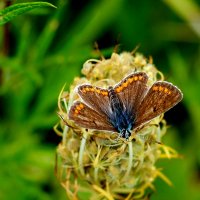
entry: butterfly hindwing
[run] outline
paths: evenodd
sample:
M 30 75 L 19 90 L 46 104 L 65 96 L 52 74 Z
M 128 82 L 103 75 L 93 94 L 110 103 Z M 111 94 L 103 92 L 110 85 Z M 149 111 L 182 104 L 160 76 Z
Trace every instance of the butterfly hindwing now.
M 110 124 L 108 118 L 92 109 L 82 102 L 78 101 L 76 101 L 71 107 L 68 115 L 70 120 L 72 120 L 78 125 L 85 128 L 92 129 L 100 130 L 115 131 L 114 127 Z
M 158 81 L 153 84 L 138 107 L 137 112 L 136 118 L 134 124 L 134 128 L 138 127 L 149 121 L 154 118 L 165 112 L 174 106 L 179 102 L 180 102 L 182 98 L 182 94 L 180 90 L 175 86 L 168 82 L 162 81 Z

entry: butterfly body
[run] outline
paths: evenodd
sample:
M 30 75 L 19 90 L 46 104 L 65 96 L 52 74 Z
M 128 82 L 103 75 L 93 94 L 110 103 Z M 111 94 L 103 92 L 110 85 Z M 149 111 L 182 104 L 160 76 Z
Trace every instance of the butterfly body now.
M 133 124 L 133 116 L 135 116 L 131 113 L 128 113 L 128 111 L 121 101 L 118 96 L 115 92 L 113 88 L 113 87 L 110 86 L 108 89 L 108 92 L 110 100 L 112 112 L 109 117 L 109 120 L 113 126 L 114 128 L 115 126 L 116 131 L 119 132 L 121 137 L 128 139 L 130 135 L 130 132 L 132 128 Z
M 110 86 L 106 89 L 101 88 L 87 84 L 85 84 L 78 86 L 78 93 L 82 100 L 83 101 L 76 101 L 71 107 L 69 111 L 69 119 L 73 120 L 78 125 L 85 128 L 99 130 L 104 130 L 112 132 L 118 132 L 119 136 L 128 140 L 131 134 L 131 131 L 147 123 L 153 119 L 171 108 L 181 101 L 183 95 L 179 89 L 171 83 L 163 81 L 157 81 L 150 87 L 147 85 L 148 77 L 146 73 L 142 72 L 137 72 L 129 75 L 123 79 L 115 86 Z

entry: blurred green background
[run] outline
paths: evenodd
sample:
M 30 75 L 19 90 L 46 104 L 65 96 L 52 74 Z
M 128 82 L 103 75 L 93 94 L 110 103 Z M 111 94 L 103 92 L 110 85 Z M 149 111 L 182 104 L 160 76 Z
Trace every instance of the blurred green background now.
M 6 24 L 0 26 L 0 199 L 4 200 L 17 199 L 43 200 L 54 199 L 65 199 L 65 192 L 61 187 L 54 175 L 55 154 L 56 148 L 61 139 L 54 132 L 52 128 L 59 120 L 56 114 L 57 106 L 57 98 L 62 87 L 66 83 L 68 88 L 74 77 L 80 75 L 80 70 L 84 62 L 90 58 L 98 58 L 99 54 L 94 49 L 94 42 L 98 43 L 100 49 L 106 57 L 110 56 L 116 44 L 120 44 L 120 51 L 132 51 L 139 43 L 140 47 L 138 51 L 143 53 L 146 57 L 152 56 L 158 69 L 162 71 L 167 79 L 180 87 L 184 95 L 184 100 L 177 106 L 165 114 L 165 118 L 170 126 L 167 134 L 164 138 L 164 143 L 176 149 L 183 157 L 182 159 L 166 160 L 159 161 L 157 164 L 174 184 L 170 187 L 160 179 L 155 180 L 156 192 L 151 196 L 151 200 L 166 200 L 170 199 L 183 200 L 200 200 L 200 194 L 200 0 L 167 0 L 163 1 L 145 0 L 141 1 L 135 0 L 87 0 L 83 1 L 73 0 L 54 0 L 50 1 L 57 9 L 49 7 L 35 9 L 16 17 Z M 12 4 L 32 1 L 8 0 L 0 0 L 0 10 Z

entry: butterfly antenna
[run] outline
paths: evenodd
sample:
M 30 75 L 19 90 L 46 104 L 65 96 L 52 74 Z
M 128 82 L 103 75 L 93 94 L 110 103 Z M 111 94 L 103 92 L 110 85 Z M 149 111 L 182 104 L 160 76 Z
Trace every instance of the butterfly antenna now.
M 69 124 L 59 112 L 57 112 L 57 114 L 59 117 L 65 124 L 66 125 L 71 128 L 74 128 L 70 125 Z
M 114 47 L 113 52 L 115 53 L 119 52 L 119 46 L 120 48 L 121 44 L 116 44 Z
M 163 145 L 163 143 L 158 141 L 155 141 L 155 143 L 162 145 Z
M 104 59 L 105 61 L 105 58 L 101 52 L 99 48 L 99 46 L 97 42 L 95 42 L 94 45 L 94 47 L 97 53 L 103 61 Z
M 139 48 L 140 48 L 140 44 L 139 44 L 131 51 L 131 55 L 134 55 Z

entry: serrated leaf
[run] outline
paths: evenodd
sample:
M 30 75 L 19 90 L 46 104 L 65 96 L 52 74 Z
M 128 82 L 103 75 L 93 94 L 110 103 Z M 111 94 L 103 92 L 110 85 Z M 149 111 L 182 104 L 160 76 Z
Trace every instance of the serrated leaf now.
M 2 25 L 6 23 L 11 20 L 17 16 L 22 14 L 33 9 L 37 8 L 44 7 L 48 6 L 56 8 L 53 4 L 46 2 L 33 2 L 29 3 L 21 3 L 15 4 L 11 6 L 7 7 L 4 9 L 0 11 L 0 25 Z

